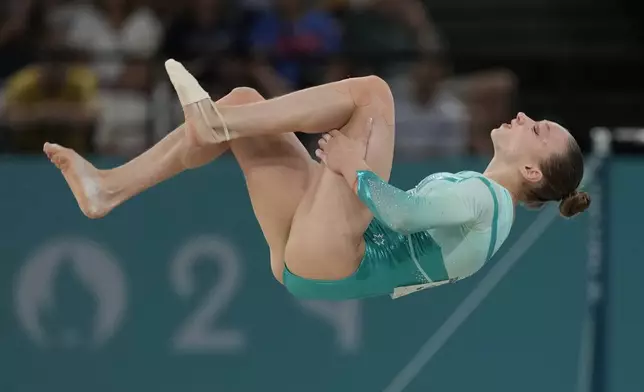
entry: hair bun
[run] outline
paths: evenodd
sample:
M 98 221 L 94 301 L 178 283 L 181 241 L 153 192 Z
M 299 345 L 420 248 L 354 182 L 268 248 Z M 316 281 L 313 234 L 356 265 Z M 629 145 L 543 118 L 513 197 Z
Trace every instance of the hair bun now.
M 574 193 L 568 196 L 561 201 L 559 206 L 560 214 L 564 217 L 572 217 L 586 210 L 589 206 L 591 202 L 590 196 L 585 192 L 581 192 L 575 191 Z

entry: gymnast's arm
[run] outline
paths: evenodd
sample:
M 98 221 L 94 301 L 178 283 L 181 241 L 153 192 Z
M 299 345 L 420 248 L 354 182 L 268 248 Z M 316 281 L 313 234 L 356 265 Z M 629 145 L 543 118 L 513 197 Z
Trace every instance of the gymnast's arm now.
M 483 191 L 478 181 L 465 181 L 458 183 L 442 183 L 426 194 L 404 191 L 393 186 L 384 181 L 364 163 L 356 171 L 354 177 L 354 190 L 361 201 L 367 206 L 377 219 L 391 229 L 404 234 L 409 234 L 437 227 L 456 226 L 475 224 L 480 218 L 482 213 L 489 203 L 487 199 L 479 195 L 486 195 Z
M 436 227 L 469 225 L 474 226 L 490 203 L 490 197 L 485 198 L 486 191 L 481 186 L 480 181 L 467 180 L 456 183 L 441 182 L 429 192 L 422 194 L 418 192 L 406 192 L 390 185 L 371 170 L 365 161 L 368 137 L 361 140 L 350 139 L 337 131 L 332 131 L 320 140 L 320 148 L 315 153 L 330 169 L 343 176 L 362 202 L 366 205 L 378 220 L 393 230 L 405 234 L 426 230 Z

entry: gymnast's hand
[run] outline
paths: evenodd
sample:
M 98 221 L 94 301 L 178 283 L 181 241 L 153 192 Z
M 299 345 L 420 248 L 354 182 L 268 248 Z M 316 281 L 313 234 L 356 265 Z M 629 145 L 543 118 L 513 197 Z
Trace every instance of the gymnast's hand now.
M 349 181 L 355 180 L 355 175 L 357 170 L 362 170 L 366 168 L 365 159 L 373 122 L 370 118 L 366 130 L 362 132 L 357 139 L 349 138 L 338 130 L 334 130 L 322 136 L 318 143 L 320 148 L 316 150 L 316 155 L 328 168 L 337 173 L 342 175 Z

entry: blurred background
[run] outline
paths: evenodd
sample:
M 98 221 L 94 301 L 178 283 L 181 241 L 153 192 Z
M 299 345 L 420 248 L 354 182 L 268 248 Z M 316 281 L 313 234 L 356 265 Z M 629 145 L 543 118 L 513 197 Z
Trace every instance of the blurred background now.
M 0 250 L 0 392 L 257 391 L 555 391 L 644 392 L 644 304 L 643 265 L 644 245 L 639 239 L 644 143 L 644 16 L 634 3 L 623 0 L 182 0 L 3 0 L 0 4 Z M 102 168 L 115 166 L 147 149 L 182 122 L 182 113 L 162 65 L 167 57 L 182 61 L 216 99 L 238 86 L 254 87 L 267 97 L 347 77 L 377 74 L 389 82 L 396 102 L 397 142 L 392 183 L 405 189 L 435 171 L 482 170 L 491 153 L 490 130 L 513 117 L 518 109 L 537 119 L 547 118 L 566 125 L 589 155 L 585 186 L 594 196 L 590 213 L 570 221 L 556 220 L 553 209 L 519 213 L 511 236 L 493 262 L 471 279 L 393 301 L 387 298 L 336 303 L 294 300 L 271 276 L 266 244 L 253 216 L 242 175 L 232 157 L 225 156 L 207 167 L 185 173 L 128 202 L 102 220 L 91 221 L 82 216 L 61 175 L 41 154 L 45 140 L 71 147 Z M 298 135 L 310 150 L 318 138 Z

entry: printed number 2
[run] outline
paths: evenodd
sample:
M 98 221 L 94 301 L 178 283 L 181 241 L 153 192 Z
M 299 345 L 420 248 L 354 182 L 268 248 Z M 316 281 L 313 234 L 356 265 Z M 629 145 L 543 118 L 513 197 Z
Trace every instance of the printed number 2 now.
M 194 310 L 178 328 L 172 339 L 173 348 L 177 351 L 185 353 L 210 352 L 223 352 L 232 353 L 242 351 L 246 344 L 246 339 L 243 333 L 238 330 L 215 327 L 217 320 L 231 303 L 238 288 L 241 276 L 240 265 L 237 254 L 232 246 L 226 241 L 216 236 L 202 236 L 191 241 L 181 248 L 171 265 L 170 278 L 174 289 L 180 297 L 187 299 L 194 295 L 196 289 L 194 268 L 199 260 L 206 258 L 217 265 L 220 270 L 220 278 Z

